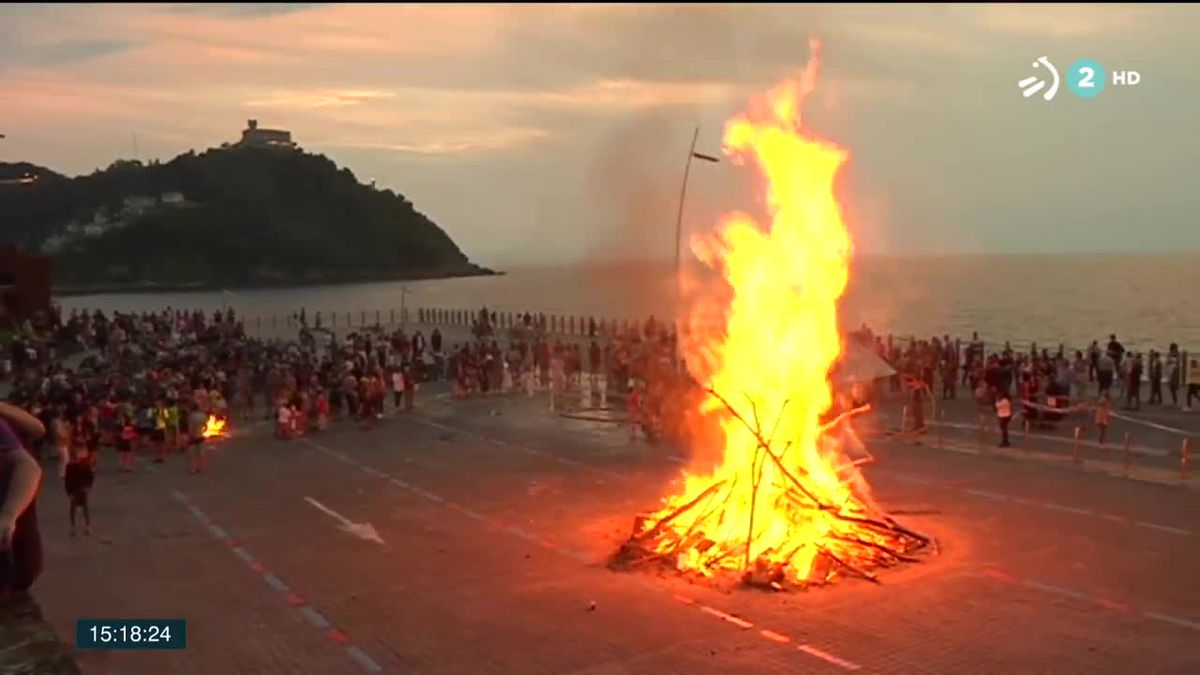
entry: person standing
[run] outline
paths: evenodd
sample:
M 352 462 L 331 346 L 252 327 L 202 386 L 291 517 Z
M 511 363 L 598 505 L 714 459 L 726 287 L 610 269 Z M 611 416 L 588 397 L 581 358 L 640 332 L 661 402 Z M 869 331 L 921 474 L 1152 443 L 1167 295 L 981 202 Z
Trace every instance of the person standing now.
M 189 448 L 188 453 L 188 473 L 195 474 L 204 473 L 206 462 L 204 443 L 205 442 L 204 433 L 207 421 L 207 413 L 198 405 L 193 403 L 188 419 Z
M 1133 353 L 1127 361 L 1127 371 L 1125 384 L 1126 410 L 1140 410 L 1140 388 L 1143 371 L 1143 363 L 1140 353 Z
M 1191 411 L 1193 398 L 1200 399 L 1200 360 L 1191 357 L 1188 363 L 1186 375 L 1186 391 L 1185 406 L 1184 410 Z
M 1099 359 L 1102 354 L 1097 341 L 1093 340 L 1088 349 L 1088 382 L 1096 381 L 1098 370 Z
M 1155 350 L 1151 350 L 1149 358 L 1149 368 L 1150 392 L 1149 403 L 1152 405 L 1161 405 L 1163 401 L 1162 393 L 1163 371 L 1163 365 L 1159 353 Z
M 91 536 L 90 513 L 88 498 L 89 492 L 94 482 L 94 473 L 88 457 L 89 453 L 84 445 L 81 443 L 76 445 L 72 461 L 68 463 L 64 476 L 64 487 L 69 497 L 69 519 L 71 528 L 70 537 L 76 537 L 78 532 L 76 521 L 76 510 L 82 511 L 84 522 L 84 536 Z
M 1182 381 L 1182 361 L 1177 343 L 1170 343 L 1166 364 L 1168 388 L 1172 396 L 1172 406 L 1178 407 L 1178 390 Z
M 1116 365 L 1112 356 L 1109 353 L 1105 352 L 1099 355 L 1096 367 L 1096 377 L 1098 385 L 1098 390 L 1101 395 L 1106 394 L 1110 391 L 1113 381 Z
M 997 396 L 995 404 L 996 412 L 1001 434 L 1001 440 L 999 446 L 1003 448 L 1010 447 L 1009 432 L 1009 427 L 1013 414 L 1013 407 L 1008 393 L 1004 391 L 1000 391 Z

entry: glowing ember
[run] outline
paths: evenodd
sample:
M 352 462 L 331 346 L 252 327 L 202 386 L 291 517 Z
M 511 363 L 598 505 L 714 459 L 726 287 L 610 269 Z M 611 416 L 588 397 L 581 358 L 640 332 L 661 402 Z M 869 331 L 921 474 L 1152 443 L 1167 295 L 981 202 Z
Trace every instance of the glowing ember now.
M 723 570 L 747 573 L 747 578 L 778 587 L 781 582 L 822 583 L 846 570 L 874 580 L 868 569 L 895 563 L 930 540 L 897 525 L 878 510 L 857 464 L 846 456 L 831 427 L 844 425 L 844 417 L 822 426 L 822 416 L 829 412 L 833 398 L 827 376 L 841 349 L 836 305 L 847 284 L 851 240 L 834 193 L 834 177 L 849 155 L 838 146 L 812 137 L 801 128 L 801 104 L 816 82 L 816 44 L 813 57 L 799 78 L 784 82 L 764 99 L 727 123 L 724 136 L 727 155 L 753 160 L 767 181 L 766 205 L 772 222 L 764 227 L 743 213 L 726 216 L 717 240 L 693 244 L 699 259 L 722 274 L 728 289 L 692 310 L 688 363 L 698 381 L 709 383 L 700 414 L 719 423 L 723 438 L 723 457 L 709 474 L 686 474 L 682 491 L 665 499 L 665 508 L 640 520 L 630 541 L 617 556 L 626 563 L 661 559 L 683 570 L 709 575 Z M 713 315 L 725 317 L 720 335 L 705 334 L 703 326 Z
M 210 414 L 207 419 L 202 434 L 204 438 L 210 438 L 223 435 L 226 427 L 226 421 Z

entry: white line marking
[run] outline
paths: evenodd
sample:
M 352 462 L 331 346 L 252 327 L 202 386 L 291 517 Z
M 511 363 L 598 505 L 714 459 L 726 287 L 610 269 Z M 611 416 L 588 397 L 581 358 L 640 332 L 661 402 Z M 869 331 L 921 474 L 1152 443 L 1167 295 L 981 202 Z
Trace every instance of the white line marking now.
M 1147 528 L 1162 531 L 1169 532 L 1185 536 L 1189 536 L 1193 534 L 1190 530 L 1168 526 L 1151 523 L 1138 520 L 1137 525 Z
M 708 606 L 700 606 L 701 611 L 721 619 L 742 628 L 751 628 L 753 624 L 744 620 L 727 613 Z
M 333 626 L 325 617 L 311 607 L 306 605 L 298 610 L 315 625 L 320 628 L 329 628 Z
M 1041 504 L 1042 507 L 1047 509 L 1080 515 L 1089 516 L 1096 516 L 1095 512 L 1089 509 L 1070 507 L 1047 502 Z
M 966 493 L 981 497 L 1002 501 L 1007 501 L 1010 499 L 1008 496 L 998 493 L 970 488 L 962 490 Z
M 224 539 L 228 538 L 228 533 L 224 529 L 219 526 L 214 524 L 210 524 L 209 529 L 216 537 L 220 539 Z
M 809 645 L 799 645 L 798 650 L 849 670 L 858 670 L 862 667 L 855 663 L 840 658 Z
M 266 573 L 261 576 L 265 582 L 274 589 L 280 592 L 288 593 L 291 589 L 280 579 L 274 573 Z
M 239 546 L 231 549 L 234 554 L 236 555 L 248 564 L 255 562 L 253 556 L 245 549 Z
M 1149 618 L 1173 624 L 1178 626 L 1195 630 L 1200 630 L 1200 623 L 1168 615 L 1152 612 L 1148 612 L 1144 615 Z
M 1046 584 L 1031 580 L 1022 580 L 1021 584 L 1031 588 L 1063 596 L 1090 602 L 1091 598 L 1089 595 L 1067 588 L 1050 584 Z
M 351 645 L 346 648 L 347 653 L 354 659 L 360 663 L 368 672 L 383 672 L 383 668 L 359 647 L 355 645 Z

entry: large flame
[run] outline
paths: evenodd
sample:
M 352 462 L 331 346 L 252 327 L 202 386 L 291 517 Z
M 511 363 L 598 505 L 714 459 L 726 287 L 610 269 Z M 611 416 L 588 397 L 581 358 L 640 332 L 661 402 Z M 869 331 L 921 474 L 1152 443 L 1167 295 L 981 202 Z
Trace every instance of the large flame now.
M 202 431 L 203 438 L 210 438 L 219 436 L 224 433 L 226 426 L 226 421 L 223 419 L 211 414 L 207 417 L 205 425 Z
M 863 541 L 883 540 L 884 535 L 858 526 L 851 519 L 876 513 L 866 482 L 821 421 L 833 401 L 827 374 L 841 351 L 836 306 L 847 284 L 851 239 L 833 191 L 835 176 L 848 157 L 846 150 L 808 134 L 801 125 L 801 105 L 815 83 L 818 61 L 815 53 L 800 76 L 786 81 L 725 125 L 724 148 L 736 161 L 751 159 L 766 179 L 769 223 L 762 226 L 747 214 L 724 216 L 718 238 L 697 241 L 692 248 L 703 262 L 721 272 L 728 287 L 724 295 L 692 309 L 692 342 L 686 349 L 689 363 L 704 363 L 699 379 L 712 389 L 699 410 L 709 420 L 715 416 L 723 434 L 723 456 L 713 471 L 686 475 L 682 491 L 666 499 L 664 509 L 645 522 L 672 536 L 657 539 L 656 551 L 674 555 L 678 568 L 709 574 L 719 570 L 750 571 L 749 566 L 769 564 L 795 582 L 809 580 L 819 554 L 851 563 Z M 723 303 L 724 329 L 717 334 L 694 335 L 714 314 L 712 302 Z M 770 439 L 767 457 L 758 438 Z

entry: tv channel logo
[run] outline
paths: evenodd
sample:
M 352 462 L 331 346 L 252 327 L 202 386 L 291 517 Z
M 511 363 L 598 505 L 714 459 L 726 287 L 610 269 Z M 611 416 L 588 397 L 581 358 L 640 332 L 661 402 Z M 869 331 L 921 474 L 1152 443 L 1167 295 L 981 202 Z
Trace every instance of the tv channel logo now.
M 1133 70 L 1114 70 L 1110 73 L 1095 59 L 1086 58 L 1075 61 L 1065 72 L 1066 88 L 1079 98 L 1088 99 L 1094 98 L 1104 91 L 1110 80 L 1113 87 L 1126 87 L 1135 86 L 1141 82 L 1140 72 Z M 1040 56 L 1031 65 L 1041 72 L 1023 79 L 1017 82 L 1024 98 L 1029 98 L 1041 92 L 1043 101 L 1051 101 L 1058 92 L 1060 81 L 1059 71 L 1046 56 Z
M 1106 84 L 1106 71 L 1100 63 L 1093 59 L 1079 59 L 1068 68 L 1066 76 L 1068 89 L 1079 98 L 1089 99 L 1097 96 L 1104 91 Z

